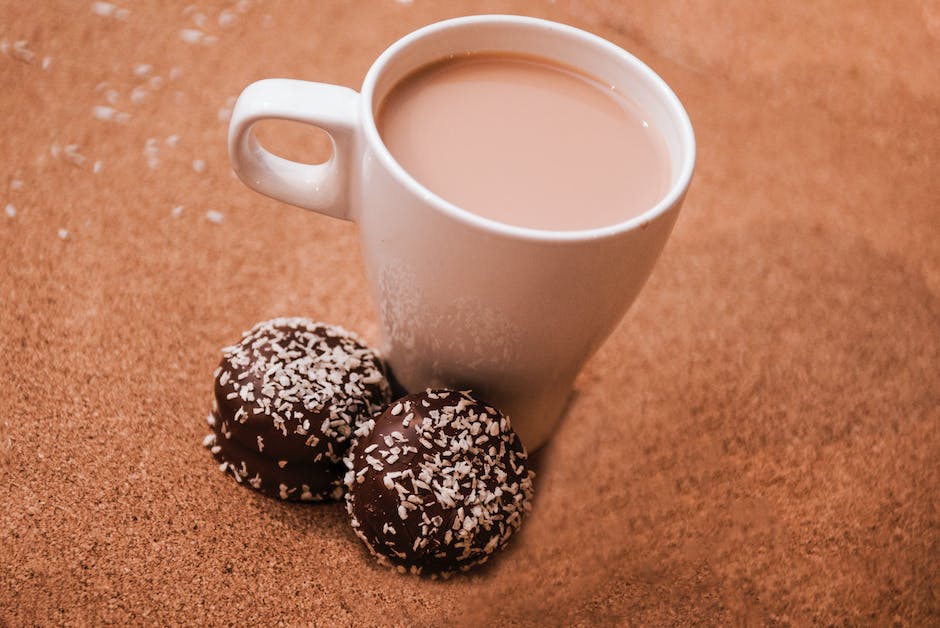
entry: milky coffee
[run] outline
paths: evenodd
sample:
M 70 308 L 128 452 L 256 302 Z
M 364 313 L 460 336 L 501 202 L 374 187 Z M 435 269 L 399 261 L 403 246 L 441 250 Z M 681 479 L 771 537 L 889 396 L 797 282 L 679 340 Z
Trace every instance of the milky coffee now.
M 630 97 L 592 78 L 542 58 L 512 54 L 480 53 L 456 56 L 423 67 L 399 81 L 381 103 L 376 119 L 380 136 L 400 165 L 430 191 L 463 209 L 506 224 L 546 230 L 581 230 L 614 225 L 651 209 L 666 194 L 670 181 L 670 164 L 664 139 Z

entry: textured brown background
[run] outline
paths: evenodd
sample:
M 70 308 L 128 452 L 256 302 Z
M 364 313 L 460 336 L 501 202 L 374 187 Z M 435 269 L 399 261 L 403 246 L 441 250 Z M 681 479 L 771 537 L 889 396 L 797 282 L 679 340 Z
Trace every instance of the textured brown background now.
M 0 1 L 0 192 L 0 208 L 13 204 L 15 217 L 0 213 L 0 487 L 0 623 L 249 623 L 263 620 L 330 625 L 476 622 L 487 618 L 531 624 L 811 623 L 940 623 L 940 70 L 940 4 L 935 0 L 860 2 L 639 1 L 635 2 L 279 2 L 215 3 L 125 2 L 130 15 L 99 17 L 87 1 Z M 341 507 L 280 504 L 238 487 L 219 472 L 200 445 L 218 351 L 256 321 L 278 315 L 308 315 L 377 337 L 353 225 L 278 204 L 249 191 L 231 176 L 224 145 L 228 100 L 255 78 L 287 76 L 358 86 L 371 61 L 398 36 L 437 19 L 474 12 L 514 12 L 552 18 L 597 32 L 639 55 L 672 85 L 689 110 L 699 141 L 698 171 L 682 215 L 645 292 L 579 379 L 577 398 L 552 445 L 539 454 L 536 509 L 511 549 L 485 569 L 442 583 L 394 575 L 374 565 L 347 527 Z M 323 152 L 316 135 L 268 127 L 270 143 L 296 156 Z M 131 99 L 140 63 L 151 64 L 164 85 Z M 94 119 L 91 107 L 108 104 L 108 91 L 127 123 Z M 179 30 L 199 26 L 217 42 L 186 44 Z M 12 45 L 21 39 L 35 55 L 30 64 Z M 221 224 L 205 218 L 209 209 L 223 213 Z M 219 25 L 224 8 L 236 19 Z

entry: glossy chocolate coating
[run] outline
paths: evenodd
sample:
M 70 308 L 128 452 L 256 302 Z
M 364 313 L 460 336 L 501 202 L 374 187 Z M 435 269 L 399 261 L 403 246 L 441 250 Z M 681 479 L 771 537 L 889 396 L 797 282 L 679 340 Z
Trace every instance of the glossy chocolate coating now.
M 215 402 L 209 419 L 214 434 L 206 437 L 206 444 L 221 463 L 221 468 L 229 472 L 240 482 L 282 499 L 303 500 L 335 499 L 342 495 L 342 458 L 349 446 L 350 436 L 357 427 L 383 408 L 390 398 L 390 391 L 380 359 L 353 334 L 338 327 L 299 318 L 282 318 L 260 323 L 244 334 L 240 343 L 224 349 L 221 363 L 215 374 Z
M 507 543 L 530 508 L 533 474 L 526 466 L 526 452 L 506 417 L 494 408 L 463 391 L 429 390 L 392 402 L 384 412 L 362 426 L 346 459 L 347 510 L 355 531 L 382 564 L 413 573 L 446 576 L 484 562 Z

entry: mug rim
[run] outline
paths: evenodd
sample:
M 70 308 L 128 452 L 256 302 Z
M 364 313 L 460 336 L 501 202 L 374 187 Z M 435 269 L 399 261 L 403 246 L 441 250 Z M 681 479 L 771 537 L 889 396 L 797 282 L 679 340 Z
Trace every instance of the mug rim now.
M 515 239 L 543 242 L 575 242 L 607 238 L 631 231 L 654 220 L 681 202 L 689 186 L 694 169 L 696 150 L 694 133 L 687 112 L 673 91 L 658 74 L 635 56 L 613 43 L 593 33 L 568 25 L 544 19 L 518 15 L 486 14 L 453 18 L 426 25 L 400 38 L 385 50 L 370 67 L 363 82 L 361 103 L 364 134 L 367 142 L 387 171 L 413 194 L 430 204 L 438 211 L 464 223 L 487 232 Z M 417 181 L 393 156 L 379 134 L 375 120 L 373 104 L 377 82 L 393 58 L 422 38 L 441 31 L 476 24 L 493 24 L 498 23 L 513 24 L 559 32 L 577 38 L 617 58 L 639 72 L 655 91 L 659 93 L 677 124 L 680 142 L 683 152 L 678 175 L 662 198 L 653 206 L 642 213 L 626 220 L 601 227 L 575 230 L 550 230 L 509 224 L 471 212 L 439 196 Z

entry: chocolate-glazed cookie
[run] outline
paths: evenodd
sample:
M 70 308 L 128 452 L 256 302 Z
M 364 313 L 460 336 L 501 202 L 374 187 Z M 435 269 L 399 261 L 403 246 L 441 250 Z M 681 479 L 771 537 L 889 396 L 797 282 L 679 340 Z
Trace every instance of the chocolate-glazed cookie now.
M 346 456 L 346 506 L 354 530 L 380 562 L 401 572 L 446 576 L 484 562 L 495 552 L 502 548 L 521 524 L 524 515 L 531 507 L 533 473 L 526 468 L 526 452 L 505 415 L 465 391 L 429 390 L 400 399 L 356 431 L 356 440 Z
M 390 390 L 379 357 L 353 334 L 339 327 L 299 318 L 280 318 L 260 323 L 244 334 L 240 343 L 224 349 L 221 363 L 215 374 L 215 397 L 209 421 L 214 433 L 206 437 L 205 443 L 221 463 L 220 468 L 231 473 L 238 481 L 275 497 L 294 500 L 338 499 L 342 494 L 342 457 L 348 448 L 350 436 L 357 427 L 383 408 L 390 398 Z

